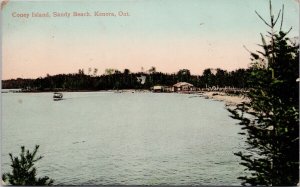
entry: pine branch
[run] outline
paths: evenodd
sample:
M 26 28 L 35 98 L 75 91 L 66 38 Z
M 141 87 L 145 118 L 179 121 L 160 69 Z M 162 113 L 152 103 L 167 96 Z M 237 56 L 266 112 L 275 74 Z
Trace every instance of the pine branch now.
M 271 28 L 273 27 L 267 23 L 268 22 L 264 20 L 260 14 L 256 11 L 255 12 L 258 16 L 265 24 Z
M 280 31 L 282 31 L 283 20 L 284 14 L 284 5 L 282 5 L 282 14 L 280 27 Z

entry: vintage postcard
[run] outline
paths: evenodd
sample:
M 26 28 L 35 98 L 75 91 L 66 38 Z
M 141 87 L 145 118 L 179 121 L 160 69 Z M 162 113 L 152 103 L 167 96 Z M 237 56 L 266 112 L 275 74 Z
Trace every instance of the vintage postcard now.
M 1 0 L 1 46 L 2 58 L 1 99 L 1 185 L 169 185 L 173 186 L 230 185 L 252 185 L 295 186 L 299 180 L 299 1 L 295 0 L 107 0 L 83 0 L 41 1 Z

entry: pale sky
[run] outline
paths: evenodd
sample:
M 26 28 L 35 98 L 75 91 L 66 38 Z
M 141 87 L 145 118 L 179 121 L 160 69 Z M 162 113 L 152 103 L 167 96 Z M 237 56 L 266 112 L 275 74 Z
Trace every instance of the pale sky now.
M 205 68 L 219 68 L 230 70 L 249 67 L 250 59 L 250 54 L 243 48 L 243 44 L 249 49 L 254 51 L 258 49 L 257 45 L 260 41 L 260 33 L 265 33 L 268 29 L 255 13 L 256 9 L 264 18 L 269 19 L 269 7 L 268 0 L 80 0 L 74 1 L 67 0 L 63 1 L 9 1 L 2 10 L 2 79 L 19 78 L 32 78 L 43 77 L 47 74 L 53 75 L 61 73 L 74 73 L 83 68 L 87 74 L 88 67 L 99 69 L 99 74 L 104 73 L 105 68 L 114 68 L 122 71 L 127 68 L 134 72 L 140 71 L 142 67 L 146 70 L 153 66 L 159 71 L 172 73 L 184 68 L 189 69 L 192 74 L 201 74 Z M 278 11 L 281 6 L 285 4 L 285 20 L 283 24 L 284 31 L 293 26 L 290 37 L 299 36 L 299 5 L 296 0 L 273 0 L 274 13 Z M 53 17 L 52 12 L 68 12 L 72 15 L 74 11 L 81 12 L 88 12 L 92 15 L 88 17 Z M 117 15 L 119 11 L 128 12 L 130 16 L 100 17 L 93 16 L 95 11 L 104 12 L 113 12 Z M 31 17 L 32 12 L 48 12 L 51 17 L 41 18 L 35 18 Z M 15 14 L 30 14 L 30 18 L 14 17 Z

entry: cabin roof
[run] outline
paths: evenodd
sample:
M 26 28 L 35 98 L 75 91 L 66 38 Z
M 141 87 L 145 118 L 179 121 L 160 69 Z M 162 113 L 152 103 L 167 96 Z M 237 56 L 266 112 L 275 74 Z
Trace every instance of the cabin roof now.
M 185 82 L 179 82 L 173 85 L 175 87 L 190 86 L 194 86 L 192 84 Z

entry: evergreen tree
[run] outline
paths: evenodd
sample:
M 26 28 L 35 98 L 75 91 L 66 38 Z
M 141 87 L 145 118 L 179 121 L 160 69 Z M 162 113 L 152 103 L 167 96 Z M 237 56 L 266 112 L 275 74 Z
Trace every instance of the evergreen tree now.
M 12 169 L 12 173 L 4 173 L 2 177 L 2 178 L 4 182 L 8 182 L 12 185 L 24 185 L 28 186 L 35 185 L 52 185 L 54 181 L 48 177 L 47 176 L 39 178 L 36 177 L 37 173 L 36 174 L 37 171 L 35 167 L 34 168 L 34 163 L 42 159 L 42 156 L 37 157 L 36 154 L 38 150 L 39 146 L 37 144 L 36 146 L 32 153 L 28 150 L 27 149 L 26 151 L 24 146 L 21 147 L 21 152 L 19 157 L 15 157 L 10 153 L 9 155 L 12 163 L 11 165 Z
M 252 87 L 251 91 L 246 95 L 250 98 L 250 103 L 243 103 L 233 110 L 229 109 L 234 119 L 240 120 L 239 124 L 243 126 L 243 132 L 240 134 L 246 134 L 248 147 L 245 151 L 236 153 L 241 159 L 241 163 L 251 174 L 239 178 L 243 180 L 243 185 L 262 185 L 285 186 L 289 185 L 296 186 L 299 181 L 299 85 L 296 80 L 299 76 L 299 47 L 291 43 L 287 35 L 291 29 L 287 32 L 282 31 L 284 5 L 275 18 L 272 12 L 272 5 L 270 0 L 270 23 L 264 19 L 256 12 L 257 14 L 271 30 L 268 34 L 270 41 L 266 41 L 264 36 L 261 33 L 263 51 L 259 51 L 251 54 L 253 62 L 251 75 L 250 79 Z M 281 22 L 279 31 L 275 31 L 276 24 L 281 15 Z

